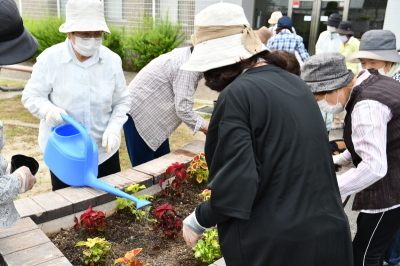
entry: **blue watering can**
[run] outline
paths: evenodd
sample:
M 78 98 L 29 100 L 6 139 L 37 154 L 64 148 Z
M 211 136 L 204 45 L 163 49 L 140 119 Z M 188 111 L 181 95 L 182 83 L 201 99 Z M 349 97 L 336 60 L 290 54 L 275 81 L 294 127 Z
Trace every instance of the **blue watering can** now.
M 98 170 L 98 149 L 96 144 L 87 132 L 84 126 L 83 126 L 67 115 L 61 114 L 61 116 L 68 124 L 56 127 L 52 131 L 45 149 L 44 156 L 44 161 L 50 169 L 60 180 L 69 185 L 78 187 L 87 186 L 102 190 L 110 193 L 130 200 L 136 203 L 136 208 L 141 208 L 152 203 L 146 200 L 141 200 L 122 191 L 98 179 L 97 180 Z

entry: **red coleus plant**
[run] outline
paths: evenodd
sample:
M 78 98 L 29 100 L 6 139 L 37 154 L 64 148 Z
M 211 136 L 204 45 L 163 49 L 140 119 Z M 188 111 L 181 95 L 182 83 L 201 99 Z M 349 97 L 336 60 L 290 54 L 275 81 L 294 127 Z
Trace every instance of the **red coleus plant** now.
M 74 228 L 76 230 L 80 230 L 78 229 L 83 228 L 87 233 L 92 234 L 96 234 L 100 231 L 104 231 L 105 227 L 107 227 L 107 224 L 105 214 L 102 212 L 93 210 L 91 204 L 86 211 L 80 216 L 80 222 L 79 222 L 77 217 L 73 218 L 75 223 Z
M 121 262 L 127 263 L 123 265 L 125 266 L 145 266 L 150 264 L 145 264 L 141 263 L 139 259 L 135 261 L 135 257 L 141 252 L 142 248 L 137 248 L 139 249 L 135 249 L 126 253 L 124 257 L 116 259 L 114 263 L 115 264 Z
M 163 194 L 171 197 L 176 196 L 182 198 L 184 197 L 183 189 L 183 185 L 186 183 L 189 178 L 189 176 L 186 171 L 186 165 L 182 163 L 175 162 L 170 166 L 167 169 L 165 173 L 159 183 L 159 185 L 163 190 Z M 171 176 L 175 176 L 174 180 L 171 182 L 166 178 Z M 163 188 L 163 184 L 166 182 L 165 186 Z
M 164 237 L 172 238 L 176 238 L 178 234 L 182 229 L 182 220 L 176 217 L 177 213 L 173 206 L 169 204 L 163 204 L 154 210 L 154 214 L 157 221 L 158 222 L 154 229 L 156 232 L 158 229 L 162 229 L 164 234 Z

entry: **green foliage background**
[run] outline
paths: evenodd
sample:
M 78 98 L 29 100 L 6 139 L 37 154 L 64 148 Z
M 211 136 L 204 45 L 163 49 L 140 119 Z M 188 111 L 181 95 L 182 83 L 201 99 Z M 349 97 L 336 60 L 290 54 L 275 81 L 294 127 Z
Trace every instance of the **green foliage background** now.
M 128 27 L 109 25 L 108 26 L 112 34 L 105 34 L 103 38 L 103 45 L 107 47 L 121 57 L 123 64 L 123 69 L 128 70 L 139 71 L 152 60 L 162 54 L 169 52 L 186 40 L 186 35 L 181 31 L 182 27 L 179 23 L 175 24 L 170 21 L 168 17 L 160 18 L 154 20 L 151 16 L 144 14 L 136 19 L 135 26 Z M 38 51 L 32 59 L 34 62 L 38 55 L 51 46 L 65 41 L 67 35 L 58 31 L 60 25 L 64 23 L 64 19 L 49 16 L 38 19 L 28 18 L 24 18 L 24 24 L 31 34 L 37 39 L 39 44 Z

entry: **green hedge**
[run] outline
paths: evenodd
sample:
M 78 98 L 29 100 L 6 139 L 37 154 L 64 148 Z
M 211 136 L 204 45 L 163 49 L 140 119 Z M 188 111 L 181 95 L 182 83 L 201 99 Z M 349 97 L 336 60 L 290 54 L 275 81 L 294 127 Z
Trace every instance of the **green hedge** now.
M 139 19 L 136 27 L 121 27 L 109 25 L 111 34 L 105 34 L 103 40 L 103 45 L 120 55 L 125 70 L 130 70 L 139 71 L 153 59 L 176 48 L 180 44 L 185 41 L 185 34 L 181 31 L 182 27 L 180 24 L 173 24 L 167 17 L 163 19 L 157 19 L 155 23 L 151 17 L 144 15 Z M 47 48 L 60 42 L 64 42 L 67 34 L 59 32 L 59 28 L 64 20 L 56 17 L 45 17 L 40 19 L 24 18 L 24 24 L 33 36 L 38 40 L 39 44 L 38 51 L 32 59 L 35 60 L 37 56 Z

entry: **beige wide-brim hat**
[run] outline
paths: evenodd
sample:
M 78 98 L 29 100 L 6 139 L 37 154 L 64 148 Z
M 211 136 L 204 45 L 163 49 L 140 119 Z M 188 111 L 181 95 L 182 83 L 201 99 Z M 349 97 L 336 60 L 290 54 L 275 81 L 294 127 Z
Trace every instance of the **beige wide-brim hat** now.
M 347 60 L 352 63 L 360 63 L 360 58 L 372 59 L 384 61 L 395 62 L 397 63 L 400 62 L 400 56 L 396 49 L 396 37 L 394 33 L 388 30 L 372 30 L 365 32 L 362 36 L 360 43 L 359 51 L 354 52 L 348 55 Z
M 197 37 L 204 27 L 219 28 L 211 33 L 216 34 L 221 34 L 226 30 L 224 26 L 239 27 L 245 27 L 245 30 L 249 30 L 249 35 L 254 36 L 254 45 L 257 51 L 249 51 L 245 46 L 243 39 L 244 33 L 240 33 L 218 38 L 209 39 L 198 43 L 194 43 L 194 49 L 192 54 L 189 59 L 180 69 L 189 71 L 202 72 L 221 67 L 234 64 L 243 59 L 246 59 L 264 50 L 268 50 L 251 28 L 249 28 L 249 23 L 246 18 L 242 7 L 234 4 L 226 3 L 217 3 L 206 8 L 196 15 L 194 23 L 197 33 L 193 34 L 192 41 Z
M 279 19 L 284 15 L 279 11 L 276 11 L 272 13 L 270 19 L 268 21 L 269 24 L 277 24 Z
M 98 0 L 69 0 L 66 5 L 66 22 L 60 26 L 59 31 L 65 33 L 81 31 L 102 31 L 110 34 L 110 31 L 106 23 L 104 15 L 104 9 L 103 2 Z

